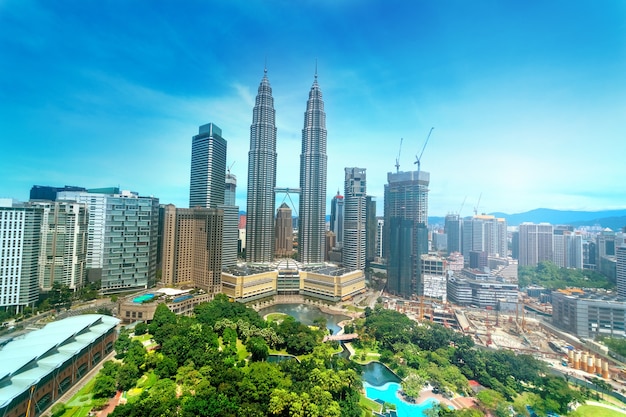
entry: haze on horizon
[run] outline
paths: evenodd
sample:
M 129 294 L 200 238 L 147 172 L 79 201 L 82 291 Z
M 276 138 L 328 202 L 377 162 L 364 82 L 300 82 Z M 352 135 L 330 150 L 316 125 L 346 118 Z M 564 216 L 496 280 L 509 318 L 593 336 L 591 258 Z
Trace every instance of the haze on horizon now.
M 278 164 L 277 187 L 297 187 L 304 111 L 316 64 L 327 116 L 328 142 L 328 199 L 343 189 L 344 167 L 366 167 L 368 194 L 376 196 L 381 216 L 387 172 L 394 172 L 401 137 L 400 170 L 415 170 L 414 162 L 431 127 L 435 128 L 421 161 L 421 169 L 430 172 L 429 216 L 458 212 L 465 201 L 461 215 L 470 215 L 480 199 L 478 211 L 516 213 L 538 208 L 593 211 L 625 208 L 626 166 L 622 161 L 626 149 L 626 2 L 609 0 L 599 5 L 592 1 L 506 2 L 344 0 L 340 1 L 192 1 L 184 3 L 116 0 L 97 4 L 75 0 L 0 0 L 0 178 L 0 196 L 26 201 L 32 185 L 103 187 L 116 185 L 183 207 L 188 206 L 191 142 L 200 125 L 212 122 L 221 128 L 228 143 L 228 164 L 238 180 L 237 198 L 240 209 L 245 210 L 250 125 L 255 95 L 266 64 L 276 107 Z

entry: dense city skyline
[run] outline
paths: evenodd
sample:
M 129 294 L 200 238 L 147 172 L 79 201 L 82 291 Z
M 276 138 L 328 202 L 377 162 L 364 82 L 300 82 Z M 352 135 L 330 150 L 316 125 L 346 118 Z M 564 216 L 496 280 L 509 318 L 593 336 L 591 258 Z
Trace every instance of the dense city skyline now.
M 94 4 L 74 1 L 0 1 L 0 130 L 3 143 L 0 196 L 25 200 L 32 185 L 104 187 L 114 185 L 184 207 L 188 204 L 190 145 L 199 125 L 214 123 L 221 127 L 228 144 L 228 163 L 238 180 L 237 205 L 246 208 L 247 154 L 254 96 L 265 66 L 273 86 L 277 131 L 277 187 L 297 187 L 303 113 L 316 63 L 326 106 L 328 138 L 328 170 L 327 201 L 343 186 L 344 167 L 357 166 L 367 169 L 368 193 L 376 197 L 380 216 L 387 172 L 394 172 L 400 139 L 404 137 L 399 170 L 410 171 L 431 127 L 435 127 L 420 168 L 431 173 L 429 213 L 438 217 L 459 210 L 466 199 L 461 215 L 470 215 L 480 199 L 478 211 L 516 213 L 539 207 L 580 210 L 624 209 L 623 191 L 626 168 L 616 156 L 626 153 L 623 122 L 626 105 L 625 3 L 564 2 L 511 4 L 367 2 L 244 2 L 168 4 L 155 5 L 144 1 Z

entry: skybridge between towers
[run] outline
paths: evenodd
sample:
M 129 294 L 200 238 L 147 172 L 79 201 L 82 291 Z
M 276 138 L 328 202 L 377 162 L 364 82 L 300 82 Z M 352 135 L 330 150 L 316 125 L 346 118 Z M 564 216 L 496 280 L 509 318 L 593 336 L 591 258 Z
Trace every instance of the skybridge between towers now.
M 302 189 L 298 188 L 280 187 L 275 187 L 274 190 L 275 196 L 280 194 L 284 194 L 286 196 L 282 199 L 288 198 L 291 203 L 293 209 L 297 218 L 298 214 L 296 210 L 296 207 L 291 198 L 291 194 L 296 194 L 300 195 Z

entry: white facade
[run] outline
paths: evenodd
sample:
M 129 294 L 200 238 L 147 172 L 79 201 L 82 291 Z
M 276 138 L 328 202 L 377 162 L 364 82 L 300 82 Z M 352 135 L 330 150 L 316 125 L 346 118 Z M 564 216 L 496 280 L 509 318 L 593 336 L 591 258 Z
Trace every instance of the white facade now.
M 40 288 L 45 291 L 49 291 L 52 287 L 53 283 L 58 282 L 67 286 L 73 290 L 81 289 L 86 278 L 87 231 L 88 224 L 86 208 L 85 204 L 65 201 L 52 202 L 36 201 L 29 204 L 35 207 L 39 207 L 43 209 L 42 215 L 41 238 L 38 279 Z
M 87 246 L 86 267 L 90 269 L 101 269 L 103 265 L 104 239 L 107 194 L 69 191 L 62 191 L 57 194 L 57 201 L 73 201 L 87 205 L 88 221 Z
M 0 307 L 14 307 L 18 310 L 27 305 L 33 305 L 38 299 L 39 294 L 38 287 L 38 262 L 41 223 L 42 217 L 42 209 L 29 207 L 0 207 Z
M 344 235 L 342 257 L 342 264 L 346 267 L 352 269 L 364 270 L 366 259 L 366 170 L 363 168 L 345 168 L 345 179 L 344 186 L 345 190 L 344 221 Z

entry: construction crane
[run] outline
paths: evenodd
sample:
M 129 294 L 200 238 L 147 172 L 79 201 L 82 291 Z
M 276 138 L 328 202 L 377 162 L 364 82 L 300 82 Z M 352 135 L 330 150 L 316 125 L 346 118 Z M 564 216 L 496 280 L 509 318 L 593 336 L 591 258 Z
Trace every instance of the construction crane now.
M 462 211 L 466 201 L 467 197 L 467 194 L 464 198 L 464 199 L 458 212 L 458 215 L 461 216 L 461 211 Z
M 227 167 L 227 174 L 230 175 L 231 170 L 234 165 L 236 161 L 233 161 L 231 165 Z
M 477 203 L 475 207 L 474 208 L 474 215 L 476 216 L 478 214 L 478 210 L 482 195 L 482 191 L 479 196 L 478 202 Z
M 431 127 L 431 128 L 428 135 L 423 147 L 419 155 L 420 156 L 416 155 L 416 160 L 413 164 L 417 164 L 417 168 L 418 176 L 419 178 L 419 176 L 421 161 L 422 156 L 427 145 L 430 137 L 434 128 L 435 127 Z
M 398 154 L 397 159 L 396 157 L 396 162 L 395 166 L 396 168 L 396 173 L 400 172 L 399 171 L 399 165 L 400 167 L 399 160 L 401 152 L 402 142 L 403 144 L 403 138 L 401 138 Z

